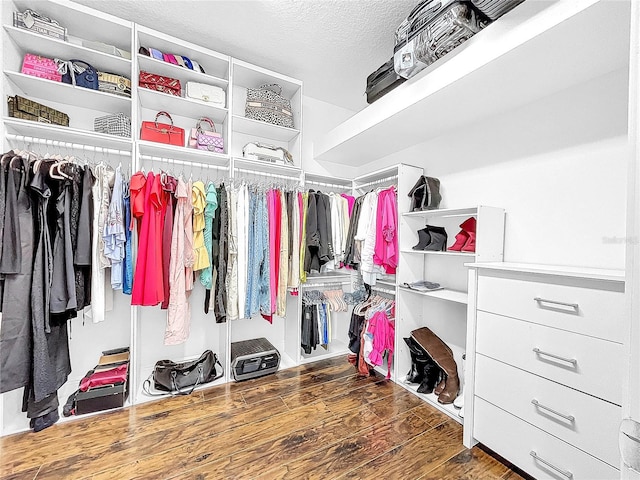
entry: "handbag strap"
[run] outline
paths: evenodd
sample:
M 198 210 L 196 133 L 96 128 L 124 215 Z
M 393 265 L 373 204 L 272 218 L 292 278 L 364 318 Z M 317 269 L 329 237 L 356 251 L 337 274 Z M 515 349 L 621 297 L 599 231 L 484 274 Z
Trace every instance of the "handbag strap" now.
M 160 116 L 164 116 L 168 117 L 171 123 L 172 128 L 173 126 L 173 120 L 169 113 L 165 111 L 160 111 L 156 114 L 155 121 L 156 127 L 158 127 L 158 119 Z
M 196 128 L 199 133 L 203 132 L 203 130 L 201 126 L 201 122 L 207 122 L 211 127 L 213 132 L 217 132 L 215 125 L 215 124 L 210 118 L 206 117 L 201 117 L 198 121 L 196 127 Z
M 259 86 L 259 89 L 264 90 L 268 90 L 280 95 L 282 91 L 282 87 L 278 84 L 273 83 L 275 84 L 263 84 Z

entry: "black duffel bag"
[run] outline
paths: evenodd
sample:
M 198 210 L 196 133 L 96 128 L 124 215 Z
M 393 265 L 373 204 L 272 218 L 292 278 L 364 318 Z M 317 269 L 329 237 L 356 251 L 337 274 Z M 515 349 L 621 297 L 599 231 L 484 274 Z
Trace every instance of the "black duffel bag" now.
M 144 382 L 143 389 L 146 394 L 152 396 L 164 395 L 166 393 L 151 393 L 150 388 L 152 380 L 155 389 L 161 392 L 168 392 L 173 395 L 188 395 L 192 393 L 197 386 L 213 381 L 222 377 L 224 373 L 216 354 L 209 350 L 207 350 L 196 360 L 181 363 L 177 363 L 170 360 L 163 360 L 156 362 L 152 375 Z M 219 372 L 215 366 L 219 365 Z

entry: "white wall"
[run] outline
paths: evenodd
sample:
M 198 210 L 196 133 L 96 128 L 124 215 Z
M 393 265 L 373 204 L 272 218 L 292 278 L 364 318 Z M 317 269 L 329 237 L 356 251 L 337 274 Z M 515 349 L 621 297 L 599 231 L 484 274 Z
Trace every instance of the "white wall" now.
M 615 72 L 510 112 L 467 127 L 390 156 L 366 166 L 370 170 L 401 162 L 423 167 L 428 175 L 440 178 L 443 198 L 441 209 L 479 204 L 502 207 L 507 211 L 505 238 L 505 261 L 582 266 L 601 268 L 624 268 L 625 248 L 627 142 L 627 70 Z
M 334 176 L 344 178 L 353 178 L 360 174 L 358 167 L 344 166 L 337 166 L 334 164 L 320 164 L 314 159 L 313 152 L 313 141 L 325 134 L 336 126 L 352 116 L 356 112 L 307 96 L 302 96 L 303 114 L 302 164 L 304 171 L 310 173 Z

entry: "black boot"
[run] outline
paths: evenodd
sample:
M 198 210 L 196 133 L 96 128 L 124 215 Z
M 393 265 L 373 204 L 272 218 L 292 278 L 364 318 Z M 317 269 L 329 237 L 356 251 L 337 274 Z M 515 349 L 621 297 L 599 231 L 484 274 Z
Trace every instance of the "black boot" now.
M 431 237 L 427 228 L 423 228 L 423 229 L 417 231 L 419 240 L 419 243 L 412 247 L 413 250 L 425 250 L 431 241 Z
M 424 369 L 424 378 L 417 390 L 418 393 L 423 393 L 428 394 L 432 393 L 436 387 L 443 378 L 444 377 L 444 373 L 440 367 L 430 358 L 428 359 L 430 360 L 427 364 Z
M 443 227 L 433 226 L 427 225 L 426 227 L 429 237 L 429 242 L 427 246 L 422 249 L 432 251 L 446 251 L 447 245 L 447 241 L 448 237 L 446 231 Z
M 425 365 L 429 362 L 429 358 L 425 355 L 424 351 L 419 348 L 413 339 L 411 337 L 403 339 L 409 348 L 411 357 L 411 367 L 406 377 L 405 383 L 421 383 L 424 378 L 424 371 Z
M 411 197 L 411 202 L 410 211 L 419 211 L 423 209 L 424 205 L 427 195 L 427 181 L 425 177 L 421 175 L 418 180 L 416 184 L 411 189 L 408 194 L 409 197 Z

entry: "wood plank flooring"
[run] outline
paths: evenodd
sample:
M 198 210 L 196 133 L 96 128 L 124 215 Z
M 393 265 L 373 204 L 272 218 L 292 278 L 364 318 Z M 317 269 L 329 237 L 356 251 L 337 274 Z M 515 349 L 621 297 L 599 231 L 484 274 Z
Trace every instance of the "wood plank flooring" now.
M 189 396 L 169 398 L 56 425 L 38 433 L 17 434 L 0 439 L 0 480 L 91 479 L 95 480 L 154 479 L 379 479 L 459 480 L 463 479 L 522 480 L 527 477 L 491 453 L 476 447 L 470 450 L 462 446 L 462 426 L 400 387 L 383 379 L 358 377 L 344 356 L 282 371 L 267 377 L 200 390 Z

